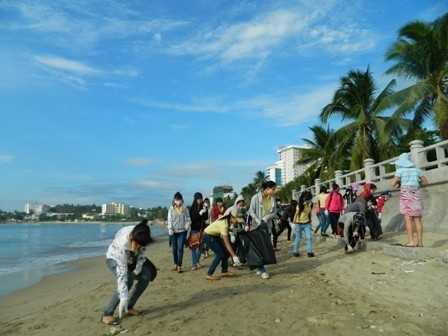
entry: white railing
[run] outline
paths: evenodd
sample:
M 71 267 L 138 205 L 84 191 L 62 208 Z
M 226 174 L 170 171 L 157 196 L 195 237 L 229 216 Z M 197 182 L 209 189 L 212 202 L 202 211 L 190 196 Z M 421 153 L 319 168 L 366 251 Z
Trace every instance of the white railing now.
M 332 183 L 336 183 L 342 188 L 346 188 L 354 183 L 361 184 L 368 182 L 375 183 L 380 191 L 389 189 L 389 180 L 394 177 L 395 167 L 394 163 L 398 157 L 396 157 L 377 163 L 370 159 L 364 160 L 364 168 L 344 174 L 340 171 L 335 171 L 335 178 L 321 182 L 318 178 L 313 186 L 302 186 L 300 191 L 308 190 L 315 194 L 319 192 L 321 186 L 331 187 Z M 448 182 L 448 140 L 443 141 L 423 148 L 423 142 L 420 140 L 415 140 L 410 143 L 410 150 L 411 156 L 417 167 L 423 170 L 428 177 L 431 183 Z M 293 198 L 297 198 L 300 192 L 298 191 L 293 191 Z

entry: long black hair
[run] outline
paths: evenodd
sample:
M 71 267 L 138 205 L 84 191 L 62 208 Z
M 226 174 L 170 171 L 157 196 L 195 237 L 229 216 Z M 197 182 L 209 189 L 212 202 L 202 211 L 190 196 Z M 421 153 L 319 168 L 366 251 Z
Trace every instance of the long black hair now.
M 303 191 L 300 195 L 298 203 L 299 209 L 298 208 L 299 214 L 299 215 L 302 213 L 305 207 L 305 203 L 312 200 L 312 196 L 311 192 L 306 190 L 307 191 Z
M 200 206 L 197 201 L 198 199 L 202 199 L 204 202 L 203 197 L 203 195 L 201 193 L 197 192 L 194 195 L 193 202 L 190 209 L 193 211 L 200 210 Z

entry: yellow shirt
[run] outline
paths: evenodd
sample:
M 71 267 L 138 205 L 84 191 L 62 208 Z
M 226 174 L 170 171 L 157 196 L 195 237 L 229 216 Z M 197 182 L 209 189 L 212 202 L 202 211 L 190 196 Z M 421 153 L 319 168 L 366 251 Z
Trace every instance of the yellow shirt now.
M 326 202 L 327 199 L 329 194 L 327 193 L 321 193 L 317 196 L 319 203 L 319 207 L 321 208 L 325 208 Z
M 174 208 L 177 214 L 180 215 L 182 213 L 183 209 L 183 207 L 178 207 L 174 206 Z
M 214 222 L 207 227 L 204 231 L 207 235 L 212 236 L 228 236 L 229 234 L 229 230 L 228 219 L 226 218 L 224 219 L 219 219 Z
M 299 215 L 299 207 L 297 207 L 296 213 L 294 217 L 294 223 L 299 224 L 305 224 L 310 223 L 310 214 L 312 210 L 312 208 L 311 204 L 307 203 L 306 203 L 302 212 Z
M 263 217 L 271 213 L 272 207 L 272 200 L 270 196 L 264 197 L 263 195 L 263 208 L 262 215 Z

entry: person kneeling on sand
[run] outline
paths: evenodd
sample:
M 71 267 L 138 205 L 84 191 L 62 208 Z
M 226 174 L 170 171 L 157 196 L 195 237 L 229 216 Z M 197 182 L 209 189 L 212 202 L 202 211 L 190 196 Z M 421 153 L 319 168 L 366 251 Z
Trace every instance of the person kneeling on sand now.
M 220 277 L 214 275 L 214 273 L 219 264 L 221 263 L 222 271 L 221 276 L 224 277 L 233 276 L 234 274 L 228 271 L 228 261 L 229 253 L 232 258 L 234 266 L 240 266 L 241 264 L 232 247 L 229 237 L 229 227 L 237 222 L 238 218 L 229 213 L 229 214 L 218 219 L 207 227 L 204 232 L 204 240 L 209 248 L 214 252 L 214 257 L 207 274 L 207 280 L 220 280 Z
M 118 315 L 120 319 L 127 315 L 134 316 L 140 314 L 134 307 L 137 301 L 149 284 L 156 277 L 156 270 L 153 264 L 145 257 L 144 252 L 145 247 L 152 241 L 150 230 L 147 224 L 147 220 L 144 220 L 136 226 L 127 226 L 119 230 L 108 248 L 106 256 L 107 258 L 106 262 L 107 266 L 112 272 L 117 280 L 117 289 L 113 295 L 108 305 L 103 312 L 102 322 L 106 324 L 115 324 L 114 313 L 118 305 Z M 137 283 L 129 297 L 129 292 L 136 279 Z

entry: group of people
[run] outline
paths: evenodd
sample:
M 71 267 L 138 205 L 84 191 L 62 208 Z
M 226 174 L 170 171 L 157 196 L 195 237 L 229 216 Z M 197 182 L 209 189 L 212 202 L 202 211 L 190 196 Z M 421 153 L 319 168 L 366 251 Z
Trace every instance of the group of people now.
M 306 238 L 306 255 L 311 258 L 315 256 L 313 249 L 313 230 L 311 218 L 314 210 L 319 221 L 314 231 L 328 237 L 327 230 L 330 226 L 333 235 L 344 239 L 346 252 L 352 252 L 361 246 L 368 227 L 372 239 L 379 239 L 382 233 L 380 220 L 383 207 L 388 197 L 386 193 L 375 197 L 376 186 L 371 183 L 347 188 L 343 196 L 338 185 L 334 182 L 329 193 L 323 185 L 318 195 L 313 196 L 311 192 L 306 190 L 301 193 L 298 200 L 293 200 L 285 207 L 275 198 L 276 186 L 275 182 L 267 181 L 262 184 L 260 191 L 253 196 L 248 207 L 245 200 L 242 196 L 237 197 L 233 205 L 226 210 L 222 199 L 215 199 L 213 205 L 199 193 L 195 193 L 191 207 L 185 206 L 183 196 L 177 191 L 168 212 L 167 226 L 173 259 L 173 271 L 182 273 L 183 258 L 185 245 L 191 249 L 192 271 L 199 270 L 201 256 L 208 257 L 210 249 L 213 253 L 213 259 L 208 269 L 206 279 L 214 281 L 235 275 L 229 269 L 229 260 L 236 268 L 242 264 L 241 255 L 246 259 L 241 250 L 247 251 L 244 241 L 253 245 L 262 244 L 267 235 L 269 242 L 262 247 L 274 254 L 274 259 L 263 264 L 263 251 L 254 251 L 260 255 L 255 267 L 256 274 L 263 279 L 270 279 L 266 264 L 275 263 L 275 253 L 280 235 L 286 230 L 288 242 L 292 240 L 290 255 L 299 258 L 301 241 Z M 117 288 L 103 313 L 102 322 L 108 324 L 116 324 L 114 313 L 118 306 L 118 315 L 120 319 L 126 315 L 138 315 L 139 313 L 134 307 L 138 299 L 157 274 L 157 270 L 150 260 L 144 255 L 145 247 L 152 241 L 149 227 L 145 220 L 135 226 L 127 226 L 118 231 L 107 252 L 106 264 L 117 280 Z M 400 187 L 400 213 L 404 216 L 408 239 L 407 247 L 423 247 L 421 218 L 423 209 L 421 187 L 427 185 L 428 181 L 414 165 L 408 153 L 397 159 L 395 176 L 391 182 L 392 187 Z M 215 271 L 221 265 L 221 276 L 215 276 Z M 255 239 L 247 238 L 256 231 L 258 235 Z
M 172 204 L 168 211 L 167 225 L 169 240 L 172 249 L 174 268 L 172 270 L 182 274 L 184 247 L 188 246 L 191 250 L 192 260 L 192 271 L 200 269 L 200 258 L 202 253 L 207 258 L 209 249 L 214 252 L 214 258 L 208 270 L 207 279 L 213 281 L 221 278 L 213 274 L 220 263 L 222 267 L 222 277 L 234 275 L 228 271 L 228 260 L 230 256 L 234 265 L 240 265 L 241 263 L 235 251 L 238 232 L 254 230 L 262 224 L 267 226 L 270 232 L 272 226 L 272 222 L 277 213 L 275 196 L 276 184 L 270 180 L 263 184 L 260 192 L 253 196 L 248 209 L 246 209 L 246 202 L 242 196 L 237 197 L 233 206 L 226 209 L 222 199 L 216 199 L 212 208 L 208 199 L 204 199 L 201 193 L 195 193 L 191 207 L 185 206 L 183 196 L 178 192 L 174 195 Z M 265 266 L 261 265 L 256 272 L 264 279 L 270 278 Z

